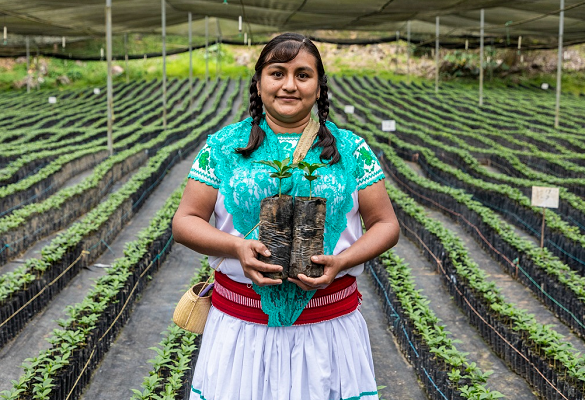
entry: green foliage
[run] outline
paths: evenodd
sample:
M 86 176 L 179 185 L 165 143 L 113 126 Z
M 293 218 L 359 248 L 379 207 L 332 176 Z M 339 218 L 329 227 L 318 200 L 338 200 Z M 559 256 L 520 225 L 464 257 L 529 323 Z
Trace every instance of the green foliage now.
M 328 164 L 318 163 L 313 163 L 313 164 L 303 161 L 302 161 L 297 164 L 297 168 L 301 169 L 304 173 L 304 178 L 308 180 L 310 185 L 310 194 L 309 199 L 313 198 L 312 197 L 312 182 L 320 177 L 320 175 L 312 175 L 318 168 L 324 167 Z
M 281 161 L 278 160 L 268 161 L 263 160 L 259 161 L 255 161 L 255 163 L 263 164 L 275 169 L 275 172 L 271 173 L 270 176 L 271 177 L 279 180 L 279 198 L 281 195 L 282 179 L 288 178 L 292 176 L 292 170 L 297 166 L 294 164 L 290 164 L 290 159 L 288 157 Z

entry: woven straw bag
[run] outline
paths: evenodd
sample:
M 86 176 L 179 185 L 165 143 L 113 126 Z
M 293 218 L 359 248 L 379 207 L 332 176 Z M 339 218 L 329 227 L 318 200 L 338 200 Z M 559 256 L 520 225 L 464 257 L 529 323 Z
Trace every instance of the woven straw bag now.
M 190 288 L 182 297 L 176 307 L 173 316 L 173 321 L 180 327 L 188 331 L 199 334 L 203 333 L 208 314 L 211 306 L 211 296 L 212 292 L 208 287 L 214 285 L 209 283 L 211 275 L 206 282 L 200 282 Z

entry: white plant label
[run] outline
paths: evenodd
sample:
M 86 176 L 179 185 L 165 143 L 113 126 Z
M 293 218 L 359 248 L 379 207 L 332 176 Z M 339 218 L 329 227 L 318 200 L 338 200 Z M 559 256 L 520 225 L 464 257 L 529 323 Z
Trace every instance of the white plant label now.
M 396 129 L 396 121 L 394 120 L 383 120 L 382 123 L 382 131 L 388 132 L 389 131 L 395 131 Z
M 100 88 L 95 88 L 94 87 L 93 92 L 95 95 L 99 95 L 101 92 Z
M 344 108 L 345 113 L 349 114 L 353 114 L 355 110 L 355 107 L 350 105 L 346 105 Z
M 559 188 L 542 187 L 534 186 L 532 188 L 532 198 L 531 205 L 534 206 L 550 208 L 559 208 Z
M 57 98 L 52 96 L 48 98 L 48 100 L 49 104 L 56 104 L 57 102 Z

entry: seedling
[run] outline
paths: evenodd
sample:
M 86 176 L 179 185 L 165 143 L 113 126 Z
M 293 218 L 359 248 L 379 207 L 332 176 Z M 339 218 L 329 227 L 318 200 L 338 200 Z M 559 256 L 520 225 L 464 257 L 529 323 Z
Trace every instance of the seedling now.
M 270 161 L 256 161 L 254 162 L 266 165 L 275 169 L 277 171 L 270 174 L 270 177 L 274 178 L 279 179 L 279 197 L 281 197 L 282 178 L 283 179 L 293 176 L 291 170 L 297 166 L 294 164 L 289 164 L 290 160 L 288 157 L 281 161 L 276 160 Z
M 319 168 L 326 166 L 326 164 L 321 163 L 317 163 L 311 164 L 307 162 L 302 161 L 297 164 L 297 168 L 298 168 L 305 172 L 304 177 L 309 181 L 310 187 L 310 192 L 309 199 L 313 198 L 312 197 L 312 182 L 320 177 L 320 175 L 313 175 L 314 172 Z

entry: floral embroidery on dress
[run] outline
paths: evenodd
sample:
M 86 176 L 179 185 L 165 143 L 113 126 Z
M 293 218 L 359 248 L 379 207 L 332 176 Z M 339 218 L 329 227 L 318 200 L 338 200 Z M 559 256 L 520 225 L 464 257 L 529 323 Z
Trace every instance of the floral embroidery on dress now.
M 278 184 L 270 175 L 270 167 L 254 162 L 261 160 L 281 160 L 290 156 L 301 134 L 275 134 L 263 118 L 260 126 L 267 135 L 260 147 L 248 157 L 235 153 L 235 148 L 247 146 L 252 119 L 248 119 L 228 126 L 208 138 L 207 144 L 198 155 L 189 176 L 219 189 L 224 196 L 224 204 L 227 211 L 232 215 L 234 228 L 244 236 L 251 231 L 259 221 L 260 203 L 263 198 L 278 194 Z M 327 199 L 327 213 L 325 223 L 324 254 L 332 254 L 338 239 L 347 226 L 346 214 L 353 208 L 352 193 L 358 188 L 365 187 L 384 177 L 375 157 L 363 139 L 346 130 L 338 129 L 332 122 L 327 122 L 327 126 L 336 139 L 336 144 L 341 157 L 338 163 L 319 170 L 322 177 L 313 184 L 313 196 Z M 286 282 L 279 286 L 254 287 L 255 291 L 260 294 L 263 311 L 269 315 L 268 326 L 288 326 L 293 324 L 315 292 L 304 291 L 294 284 Z M 309 196 L 309 181 L 303 178 L 303 172 L 295 169 L 291 178 L 282 181 L 282 193 L 294 196 Z M 310 163 L 320 162 L 321 147 L 309 149 L 304 159 Z M 247 238 L 258 239 L 258 229 L 255 229 Z M 366 174 L 364 170 L 377 171 L 373 176 Z M 369 168 L 364 167 L 369 156 Z

